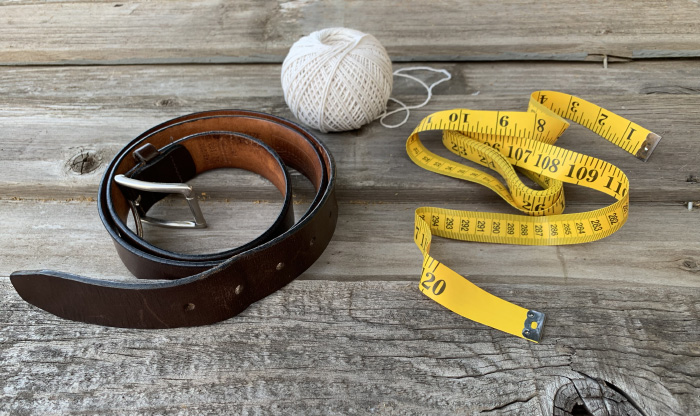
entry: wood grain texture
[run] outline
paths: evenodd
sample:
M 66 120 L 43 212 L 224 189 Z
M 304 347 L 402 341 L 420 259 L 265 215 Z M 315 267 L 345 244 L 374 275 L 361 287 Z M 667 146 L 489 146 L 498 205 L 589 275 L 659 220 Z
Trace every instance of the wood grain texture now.
M 689 211 L 685 203 L 700 200 L 700 145 L 697 140 L 700 66 L 693 60 L 614 63 L 604 70 L 599 63 L 445 63 L 455 78 L 439 86 L 429 107 L 412 113 L 409 124 L 391 131 L 374 123 L 352 133 L 320 135 L 338 161 L 339 220 L 335 237 L 319 261 L 293 283 L 232 319 L 209 327 L 156 331 L 104 328 L 60 320 L 21 301 L 7 278 L 14 270 L 47 268 L 118 280 L 130 280 L 98 218 L 94 199 L 105 164 L 126 142 L 150 126 L 184 113 L 220 108 L 247 108 L 290 117 L 279 86 L 279 65 L 183 65 L 0 67 L 0 346 L 0 414 L 194 414 L 207 413 L 260 414 L 577 414 L 585 409 L 592 414 L 688 415 L 700 408 L 700 254 L 697 208 Z M 595 243 L 558 247 L 528 247 L 466 243 L 436 239 L 431 252 L 436 258 L 498 296 L 548 313 L 543 344 L 536 345 L 465 320 L 425 298 L 416 287 L 422 259 L 412 240 L 413 210 L 420 205 L 510 213 L 503 203 L 481 188 L 419 170 L 406 156 L 403 143 L 415 124 L 432 111 L 457 107 L 480 109 L 525 109 L 529 94 L 536 89 L 562 90 L 582 97 L 632 119 L 665 137 L 648 163 L 642 163 L 576 125 L 561 139 L 561 145 L 611 161 L 626 171 L 632 182 L 630 220 L 618 233 Z M 270 184 L 254 174 L 228 171 L 208 174 L 194 181 L 211 228 L 202 233 L 147 230 L 148 239 L 170 249 L 192 252 L 221 249 L 249 240 L 269 224 L 279 208 L 279 195 Z M 571 211 L 599 208 L 610 200 L 571 186 L 566 196 Z M 300 216 L 310 200 L 311 186 L 293 171 L 296 215 Z M 156 208 L 156 214 L 178 218 L 188 215 L 183 202 L 174 196 Z M 394 93 L 409 102 L 422 102 L 421 89 L 399 80 Z M 56 2 L 46 8 L 107 7 L 108 3 Z M 0 12 L 15 7 L 34 10 L 29 2 L 8 2 Z M 437 135 L 425 135 L 431 150 L 440 147 Z M 326 6 L 309 2 L 297 4 L 302 9 Z
M 458 242 L 437 238 L 430 249 L 433 256 L 477 284 L 495 282 L 506 284 L 521 281 L 546 285 L 567 285 L 583 281 L 595 286 L 631 287 L 639 285 L 700 287 L 700 244 L 695 227 L 700 213 L 681 206 L 639 204 L 632 208 L 628 222 L 620 231 L 602 240 L 581 245 L 540 247 Z M 0 237 L 0 277 L 19 269 L 52 269 L 110 279 L 131 279 L 131 275 L 121 263 L 98 217 L 95 201 L 0 201 L 0 212 L 7 221 Z M 412 240 L 415 203 L 358 203 L 340 201 L 337 231 L 323 256 L 299 279 L 337 280 L 341 281 L 394 280 L 417 282 L 423 258 Z M 202 208 L 211 227 L 200 231 L 159 229 L 155 227 L 145 227 L 148 240 L 166 249 L 183 252 L 214 252 L 238 246 L 254 238 L 271 224 L 281 205 L 273 202 L 218 201 L 209 199 L 202 202 Z M 154 210 L 154 215 L 170 218 L 187 218 L 189 211 L 181 199 L 173 198 L 172 202 Z M 471 203 L 446 207 L 483 211 L 494 210 L 494 205 Z M 304 212 L 295 204 L 297 218 Z
M 606 289 L 581 286 L 553 287 L 526 284 L 486 285 L 488 290 L 515 301 L 544 303 L 551 312 L 546 328 L 547 338 L 540 346 L 493 331 L 449 313 L 419 293 L 412 282 L 365 282 L 297 281 L 255 305 L 236 318 L 212 326 L 161 331 L 145 331 L 99 327 L 59 320 L 20 301 L 13 293 L 6 279 L 0 280 L 0 360 L 0 378 L 5 384 L 0 392 L 0 411 L 26 414 L 40 408 L 47 413 L 89 412 L 115 414 L 124 412 L 189 414 L 205 412 L 247 414 L 511 414 L 552 415 L 554 398 L 562 386 L 596 378 L 619 389 L 645 414 L 692 414 L 697 407 L 700 375 L 697 289 L 659 288 L 653 292 L 644 288 Z
M 401 3 L 368 1 L 281 1 L 269 0 L 223 1 L 211 0 L 189 1 L 69 1 L 39 2 L 31 0 L 2 2 L 0 16 L 0 64 L 96 64 L 281 62 L 292 43 L 302 36 L 326 27 L 350 27 L 373 34 L 383 43 L 394 61 L 523 60 L 570 60 L 601 59 L 602 55 L 629 58 L 662 58 L 695 57 L 700 55 L 700 33 L 697 29 L 700 13 L 697 3 L 678 0 L 611 1 L 578 2 L 570 0 L 553 3 L 514 0 L 498 3 L 478 1 L 406 1 Z
M 695 61 L 678 61 L 669 66 L 659 62 L 638 62 L 617 64 L 605 70 L 597 64 L 554 64 L 536 63 L 464 64 L 447 66 L 455 75 L 454 81 L 440 85 L 430 106 L 413 112 L 409 123 L 395 130 L 385 129 L 376 122 L 348 134 L 320 134 L 338 161 L 340 197 L 353 200 L 411 200 L 435 203 L 442 201 L 497 200 L 487 190 L 421 171 L 405 156 L 404 143 L 415 124 L 433 111 L 456 108 L 526 110 L 530 93 L 538 89 L 555 89 L 578 95 L 641 124 L 664 137 L 650 161 L 644 164 L 580 126 L 573 125 L 560 140 L 561 145 L 611 162 L 627 173 L 632 183 L 631 200 L 676 203 L 700 200 L 700 143 L 694 135 L 700 127 L 697 93 L 700 89 L 700 68 Z M 0 68 L 0 91 L 8 104 L 0 114 L 2 191 L 8 197 L 39 198 L 93 197 L 105 163 L 129 140 L 148 128 L 170 118 L 191 112 L 222 108 L 247 108 L 293 118 L 283 100 L 277 65 L 222 66 L 218 65 L 37 68 Z M 399 83 L 394 95 L 410 102 L 422 102 L 424 92 L 414 85 Z M 570 203 L 589 199 L 604 204 L 608 197 L 573 186 L 567 198 Z M 240 198 L 257 199 L 259 181 L 246 184 L 234 179 L 226 186 L 235 186 Z M 70 168 L 86 154 L 92 155 L 96 162 L 93 171 L 80 175 Z M 426 143 L 437 152 L 451 157 L 451 153 L 442 150 L 438 135 L 426 135 Z M 210 191 L 221 196 L 226 195 L 225 189 L 213 185 Z M 421 179 L 407 182 L 406 173 Z

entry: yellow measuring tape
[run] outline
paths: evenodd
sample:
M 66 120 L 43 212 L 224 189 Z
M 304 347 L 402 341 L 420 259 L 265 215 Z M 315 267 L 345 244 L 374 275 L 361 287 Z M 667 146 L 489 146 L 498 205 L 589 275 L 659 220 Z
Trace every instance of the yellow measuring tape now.
M 528 112 L 496 111 L 481 111 L 458 109 L 437 112 L 423 119 L 407 140 L 406 149 L 412 161 L 429 171 L 481 184 L 493 190 L 511 205 L 529 216 L 463 211 L 426 207 L 416 209 L 414 240 L 424 255 L 420 289 L 423 293 L 445 307 L 467 318 L 510 334 L 536 342 L 540 341 L 545 317 L 543 313 L 526 309 L 489 294 L 433 258 L 429 253 L 432 235 L 468 241 L 529 245 L 557 245 L 583 243 L 606 237 L 619 229 L 628 218 L 629 184 L 627 176 L 615 166 L 602 160 L 552 145 L 570 125 L 566 119 L 575 121 L 644 161 L 648 159 L 661 137 L 638 125 L 594 104 L 574 96 L 554 91 L 538 91 L 531 95 Z M 563 181 L 598 190 L 615 198 L 616 202 L 604 208 L 583 213 L 563 214 L 564 206 Z M 431 130 L 443 130 L 443 143 L 452 153 L 498 172 L 505 182 L 481 171 L 439 156 L 427 150 L 419 140 L 419 133 Z M 543 189 L 531 189 L 520 180 L 516 169 L 539 185 Z

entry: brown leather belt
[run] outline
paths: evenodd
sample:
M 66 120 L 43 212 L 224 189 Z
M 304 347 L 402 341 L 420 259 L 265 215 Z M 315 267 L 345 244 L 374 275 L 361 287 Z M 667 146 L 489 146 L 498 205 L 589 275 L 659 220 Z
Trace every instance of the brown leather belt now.
M 205 325 L 227 319 L 238 314 L 251 304 L 282 288 L 311 266 L 322 253 L 332 237 L 337 219 L 337 204 L 334 191 L 335 167 L 332 157 L 324 145 L 309 132 L 289 121 L 263 113 L 234 110 L 223 110 L 191 114 L 168 121 L 143 133 L 120 151 L 108 166 L 99 187 L 98 210 L 124 264 L 137 278 L 161 280 L 141 283 L 107 281 L 47 270 L 13 272 L 9 278 L 19 295 L 28 302 L 62 318 L 109 326 L 139 328 L 160 328 Z M 284 196 L 285 202 L 279 216 L 267 232 L 244 246 L 218 253 L 189 255 L 167 251 L 146 242 L 141 236 L 141 221 L 163 225 L 193 227 L 205 226 L 191 189 L 184 182 L 205 171 L 225 167 L 236 167 L 256 172 L 271 181 Z M 147 210 L 170 192 L 184 193 L 196 218 L 195 222 L 171 222 L 147 217 Z M 284 165 L 291 167 L 307 177 L 316 188 L 316 196 L 305 214 L 294 224 L 289 177 Z M 136 232 L 127 227 L 127 216 L 134 215 Z

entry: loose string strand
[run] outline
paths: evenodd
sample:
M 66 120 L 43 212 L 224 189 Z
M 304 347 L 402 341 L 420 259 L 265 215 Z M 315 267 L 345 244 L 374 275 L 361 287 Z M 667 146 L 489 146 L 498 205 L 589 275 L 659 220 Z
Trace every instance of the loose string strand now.
M 408 106 L 396 98 L 390 97 L 389 99 L 402 107 L 388 112 L 386 111 L 378 117 L 380 124 L 386 128 L 396 128 L 401 126 L 407 122 L 409 118 L 411 109 L 417 109 L 423 107 L 428 104 L 432 97 L 432 89 L 438 85 L 451 79 L 452 77 L 450 72 L 444 69 L 440 69 L 424 66 L 418 66 L 414 67 L 408 67 L 399 69 L 393 72 L 394 76 L 410 79 L 416 82 L 422 86 L 427 90 L 427 98 L 422 103 L 412 106 Z M 446 76 L 434 82 L 429 86 L 419 78 L 403 73 L 409 71 L 424 71 L 422 70 L 440 73 Z M 387 117 L 402 111 L 406 111 L 406 115 L 402 121 L 396 124 L 386 124 L 384 121 Z

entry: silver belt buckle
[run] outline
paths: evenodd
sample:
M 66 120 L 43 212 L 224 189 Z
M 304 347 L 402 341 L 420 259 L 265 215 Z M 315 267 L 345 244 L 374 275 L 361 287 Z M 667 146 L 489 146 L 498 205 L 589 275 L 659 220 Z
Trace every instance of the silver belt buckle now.
M 205 220 L 192 186 L 184 183 L 167 183 L 151 182 L 134 179 L 121 174 L 114 176 L 115 182 L 120 185 L 134 189 L 149 192 L 168 193 L 173 194 L 178 193 L 183 195 L 189 206 L 191 212 L 195 221 L 174 221 L 161 219 L 138 214 L 139 200 L 133 201 L 129 200 L 135 221 L 137 235 L 141 238 L 143 238 L 142 222 L 156 226 L 170 228 L 206 228 L 207 224 Z

